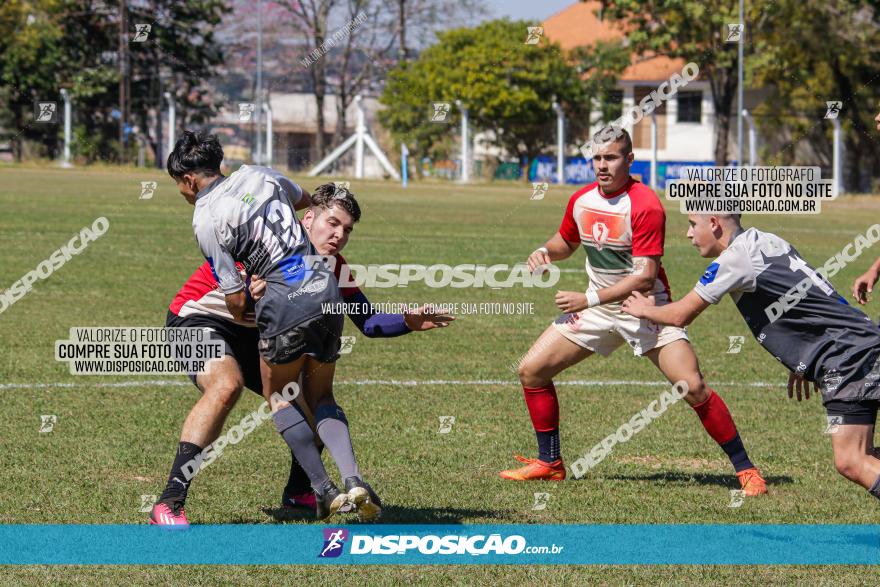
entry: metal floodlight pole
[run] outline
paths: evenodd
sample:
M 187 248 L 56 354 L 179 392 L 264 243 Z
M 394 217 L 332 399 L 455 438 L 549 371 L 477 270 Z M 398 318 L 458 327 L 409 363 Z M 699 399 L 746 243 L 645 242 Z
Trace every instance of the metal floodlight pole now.
M 364 139 L 366 132 L 365 115 L 362 104 L 362 98 L 359 94 L 355 99 L 355 104 L 357 111 L 355 154 L 355 174 L 356 178 L 360 179 L 364 177 Z
M 843 192 L 843 148 L 841 128 L 841 124 L 838 118 L 832 119 L 833 127 L 833 149 L 832 172 L 833 180 L 832 184 L 833 190 L 833 194 L 836 196 Z
M 565 143 L 564 130 L 564 113 L 559 103 L 554 101 L 552 106 L 557 115 L 557 181 L 560 185 L 564 183 L 564 147 Z
M 461 111 L 462 115 L 461 128 L 461 182 L 468 182 L 470 178 L 469 169 L 469 160 L 468 119 L 468 110 L 462 103 L 460 100 L 456 100 L 456 104 Z
M 146 140 L 144 136 L 140 134 L 136 135 L 136 140 L 138 143 L 138 152 L 137 167 L 145 167 L 146 155 Z
M 401 145 L 401 167 L 402 187 L 406 188 L 408 184 L 408 157 L 409 153 L 407 145 L 403 142 Z
M 273 143 L 272 112 L 268 98 L 262 105 L 263 109 L 266 114 L 266 148 L 265 165 L 271 167 L 273 162 Z
M 262 25 L 262 0 L 258 0 L 257 4 L 258 18 L 257 60 L 256 100 L 255 115 L 254 119 L 256 130 L 256 148 L 255 163 L 262 164 L 263 157 L 261 129 L 262 93 L 262 70 L 263 66 L 262 53 L 263 30 Z
M 655 190 L 657 189 L 657 129 L 656 108 L 651 114 L 651 162 L 650 183 L 650 187 Z
M 70 160 L 71 156 L 70 143 L 71 145 L 71 101 L 69 92 L 65 89 L 61 89 L 60 91 L 64 104 L 64 140 L 63 159 L 61 165 L 62 168 L 68 168 L 72 167 Z
M 748 126 L 749 157 L 749 166 L 755 166 L 757 158 L 756 134 L 756 130 L 753 118 L 752 117 L 748 110 L 744 109 L 741 112 Z
M 308 176 L 313 178 L 327 168 L 353 146 L 355 147 L 356 166 L 356 178 L 362 178 L 364 173 L 364 147 L 369 148 L 385 171 L 396 180 L 400 179 L 400 175 L 380 149 L 370 135 L 366 123 L 366 116 L 362 104 L 362 96 L 355 96 L 355 104 L 357 108 L 357 125 L 355 133 L 347 139 L 309 171 Z
M 743 86 L 743 68 L 745 36 L 746 32 L 744 18 L 744 0 L 740 0 L 739 5 L 739 23 L 743 26 L 738 47 L 738 113 L 737 128 L 738 154 L 737 165 L 742 167 L 744 156 L 743 131 L 743 114 L 744 109 Z
M 168 112 L 168 138 L 166 158 L 172 153 L 175 143 L 175 129 L 176 107 L 172 96 L 170 92 L 164 92 L 164 96 L 168 104 L 169 109 Z

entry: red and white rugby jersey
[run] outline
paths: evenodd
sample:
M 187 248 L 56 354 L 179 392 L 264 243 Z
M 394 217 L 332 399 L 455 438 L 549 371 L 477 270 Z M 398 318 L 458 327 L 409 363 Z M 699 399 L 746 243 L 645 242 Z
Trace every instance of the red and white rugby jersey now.
M 631 177 L 622 189 L 612 194 L 603 194 L 597 181 L 574 193 L 571 197 L 559 230 L 563 238 L 570 242 L 581 242 L 586 252 L 586 270 L 592 290 L 611 286 L 632 273 L 632 257 L 662 256 L 665 236 L 665 211 L 657 195 L 648 187 Z M 661 263 L 652 293 L 669 292 L 667 277 Z
M 172 312 L 180 317 L 209 314 L 228 320 L 240 325 L 251 327 L 256 327 L 255 317 L 253 312 L 246 314 L 244 321 L 235 320 L 229 311 L 225 301 L 225 296 L 220 289 L 218 281 L 211 268 L 210 263 L 206 261 L 189 278 L 176 295 L 169 307 Z M 334 271 L 338 282 L 342 266 L 347 263 L 343 256 L 337 253 Z M 340 288 L 340 293 L 343 298 L 356 294 L 361 290 L 356 286 Z M 244 281 L 243 266 L 239 263 L 237 265 Z

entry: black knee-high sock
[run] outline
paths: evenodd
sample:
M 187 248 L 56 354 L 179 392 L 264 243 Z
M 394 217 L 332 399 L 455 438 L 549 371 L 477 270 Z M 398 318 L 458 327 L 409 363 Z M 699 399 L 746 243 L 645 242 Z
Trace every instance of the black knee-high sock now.
M 184 465 L 193 459 L 202 451 L 202 447 L 188 442 L 180 442 L 178 448 L 168 479 L 165 489 L 159 499 L 159 501 L 168 503 L 175 502 L 183 503 L 186 499 L 190 482 L 187 478 L 182 469 Z
M 291 462 L 289 477 L 284 491 L 288 495 L 301 495 L 311 491 L 311 486 L 307 475 L 297 460 L 292 451 L 290 452 Z M 321 446 L 319 453 L 324 449 Z
M 878 476 L 874 483 L 869 490 L 870 493 L 879 499 L 880 499 L 880 476 Z

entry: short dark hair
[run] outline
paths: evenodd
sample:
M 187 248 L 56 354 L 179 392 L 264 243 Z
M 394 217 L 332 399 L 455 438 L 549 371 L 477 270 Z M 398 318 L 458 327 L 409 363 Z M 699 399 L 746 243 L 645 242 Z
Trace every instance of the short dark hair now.
M 348 212 L 352 217 L 354 222 L 358 222 L 361 216 L 361 209 L 354 195 L 345 187 L 339 186 L 333 183 L 327 183 L 316 187 L 311 196 L 313 210 L 326 210 L 334 206 L 339 206 Z
M 209 175 L 220 175 L 220 166 L 224 157 L 223 149 L 216 135 L 210 134 L 205 131 L 184 131 L 181 137 L 177 141 L 173 150 L 168 156 L 166 167 L 169 174 L 173 179 L 178 180 L 188 173 L 199 173 Z
M 605 128 L 602 129 L 593 135 L 592 141 L 596 146 L 615 143 L 622 142 L 624 147 L 623 151 L 624 157 L 633 151 L 633 145 L 631 137 L 627 130 L 621 127 L 612 125 L 610 128 L 612 128 L 615 134 L 611 140 L 604 140 L 608 134 Z

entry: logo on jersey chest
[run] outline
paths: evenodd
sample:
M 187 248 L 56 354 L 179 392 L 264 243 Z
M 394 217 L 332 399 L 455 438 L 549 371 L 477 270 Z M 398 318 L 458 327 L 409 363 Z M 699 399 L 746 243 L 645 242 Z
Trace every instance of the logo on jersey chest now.
M 599 251 L 607 245 L 626 245 L 628 229 L 626 214 L 595 210 L 587 208 L 580 214 L 580 225 L 583 239 L 593 242 Z
M 608 226 L 600 220 L 593 223 L 591 231 L 593 237 L 599 249 L 603 247 L 607 241 L 609 232 Z

